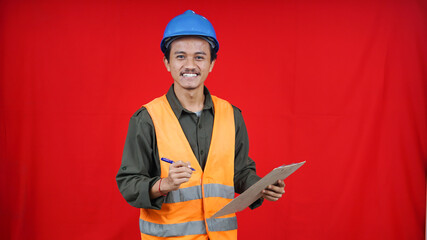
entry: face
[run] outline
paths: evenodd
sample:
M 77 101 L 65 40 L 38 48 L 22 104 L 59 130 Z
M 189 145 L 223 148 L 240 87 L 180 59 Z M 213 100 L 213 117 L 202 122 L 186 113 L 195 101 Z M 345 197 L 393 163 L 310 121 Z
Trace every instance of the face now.
M 169 62 L 164 57 L 164 62 L 167 69 L 171 74 L 174 80 L 175 88 L 179 88 L 179 90 L 188 90 L 203 89 L 204 83 L 209 73 L 212 71 L 215 61 L 210 62 L 210 46 L 208 42 L 198 37 L 183 37 L 172 42 L 170 48 L 171 48 Z

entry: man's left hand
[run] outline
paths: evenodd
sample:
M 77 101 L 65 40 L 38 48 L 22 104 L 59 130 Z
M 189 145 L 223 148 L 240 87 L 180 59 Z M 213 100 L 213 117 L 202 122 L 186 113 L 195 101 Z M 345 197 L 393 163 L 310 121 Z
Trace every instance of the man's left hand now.
M 283 180 L 278 180 L 276 183 L 271 185 L 267 186 L 267 188 L 262 191 L 262 197 L 270 201 L 276 201 L 282 197 L 282 196 L 285 192 L 284 188 L 285 186 L 285 184 Z

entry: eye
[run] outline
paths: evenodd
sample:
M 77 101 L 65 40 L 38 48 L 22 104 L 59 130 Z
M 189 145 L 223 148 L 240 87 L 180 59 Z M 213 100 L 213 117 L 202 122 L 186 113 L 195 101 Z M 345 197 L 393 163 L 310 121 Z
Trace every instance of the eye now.
M 177 55 L 176 58 L 179 59 L 184 59 L 186 57 L 183 55 Z
M 196 56 L 196 58 L 195 56 L 196 60 L 204 60 L 204 57 L 202 56 Z

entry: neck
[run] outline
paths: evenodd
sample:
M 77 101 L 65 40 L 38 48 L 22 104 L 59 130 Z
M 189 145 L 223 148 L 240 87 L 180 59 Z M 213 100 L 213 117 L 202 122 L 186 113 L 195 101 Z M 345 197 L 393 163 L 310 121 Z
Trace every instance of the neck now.
M 201 88 L 200 88 L 189 90 L 177 88 L 178 87 L 174 86 L 174 92 L 182 106 L 186 109 L 192 112 L 197 112 L 202 110 L 204 105 L 204 102 L 205 98 L 203 90 L 204 90 L 202 85 Z

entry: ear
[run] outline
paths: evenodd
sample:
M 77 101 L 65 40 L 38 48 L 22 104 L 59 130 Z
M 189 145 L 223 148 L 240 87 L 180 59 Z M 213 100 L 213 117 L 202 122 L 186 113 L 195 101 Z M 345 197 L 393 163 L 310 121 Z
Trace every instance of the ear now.
M 213 68 L 216 61 L 217 60 L 213 60 L 210 65 L 209 73 L 210 72 L 211 72 Z
M 165 66 L 168 72 L 170 72 L 170 64 L 168 60 L 167 60 L 165 56 L 164 55 L 163 59 Z

